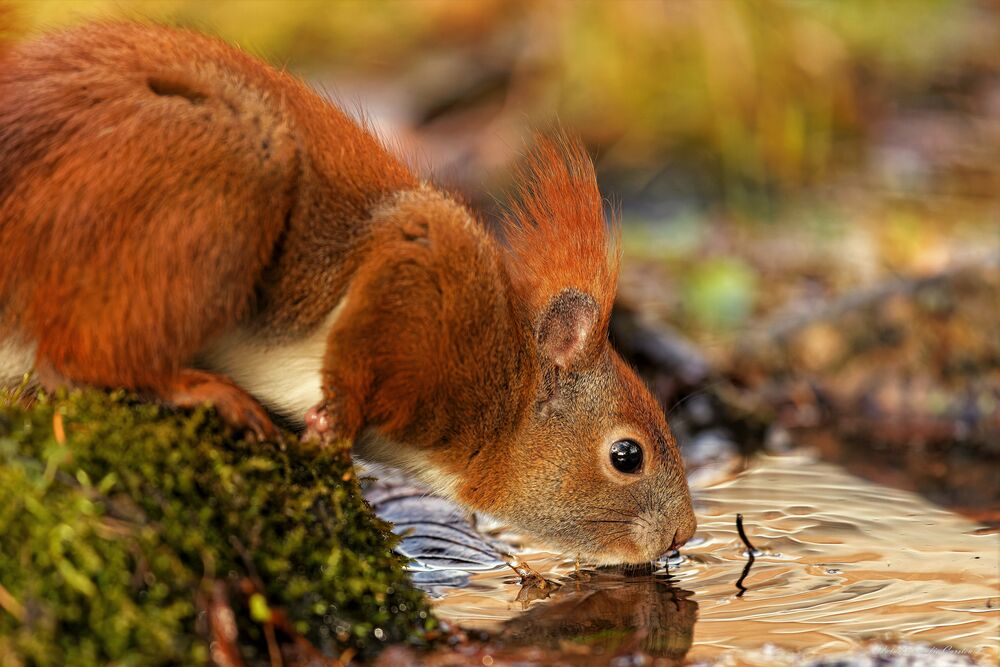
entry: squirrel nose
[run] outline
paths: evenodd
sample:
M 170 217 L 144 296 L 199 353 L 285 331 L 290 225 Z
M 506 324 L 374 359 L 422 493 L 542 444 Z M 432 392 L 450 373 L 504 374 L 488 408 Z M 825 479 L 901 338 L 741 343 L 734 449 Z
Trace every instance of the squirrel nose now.
M 669 550 L 674 550 L 678 549 L 686 543 L 689 538 L 680 535 L 680 530 L 678 529 L 675 533 L 672 541 Z
M 677 549 L 685 544 L 694 535 L 696 527 L 696 523 L 693 517 L 692 517 L 691 521 L 682 523 L 676 530 L 672 542 L 670 549 L 672 550 Z

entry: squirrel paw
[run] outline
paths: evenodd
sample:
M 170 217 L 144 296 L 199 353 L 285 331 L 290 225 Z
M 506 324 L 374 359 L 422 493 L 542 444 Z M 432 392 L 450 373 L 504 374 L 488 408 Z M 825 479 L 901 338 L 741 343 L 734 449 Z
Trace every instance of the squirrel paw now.
M 327 413 L 320 405 L 309 408 L 304 417 L 306 428 L 302 439 L 316 437 L 322 438 L 322 436 L 332 430 L 330 419 Z
M 306 428 L 302 435 L 302 441 L 317 440 L 323 445 L 330 445 L 340 440 L 353 438 L 353 433 L 349 427 L 350 420 L 346 418 L 345 411 L 339 407 L 337 403 L 328 400 L 310 408 L 305 415 Z
M 302 441 L 317 440 L 324 445 L 329 445 L 337 440 L 337 434 L 334 427 L 335 421 L 327 405 L 325 403 L 312 407 L 306 412 L 305 419 L 306 428 L 302 435 Z

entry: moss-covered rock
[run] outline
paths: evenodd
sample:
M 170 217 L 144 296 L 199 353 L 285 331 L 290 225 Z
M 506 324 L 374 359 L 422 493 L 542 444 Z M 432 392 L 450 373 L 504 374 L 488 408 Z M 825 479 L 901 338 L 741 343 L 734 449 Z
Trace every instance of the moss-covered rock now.
M 196 664 L 237 658 L 245 664 L 270 663 L 269 652 L 280 651 L 303 662 L 315 649 L 328 656 L 368 655 L 384 642 L 419 641 L 435 623 L 422 594 L 410 585 L 387 525 L 374 516 L 360 495 L 347 449 L 300 445 L 290 437 L 280 443 L 256 443 L 234 438 L 209 409 L 180 413 L 136 401 L 126 394 L 86 391 L 37 402 L 31 409 L 0 407 L 0 665 Z

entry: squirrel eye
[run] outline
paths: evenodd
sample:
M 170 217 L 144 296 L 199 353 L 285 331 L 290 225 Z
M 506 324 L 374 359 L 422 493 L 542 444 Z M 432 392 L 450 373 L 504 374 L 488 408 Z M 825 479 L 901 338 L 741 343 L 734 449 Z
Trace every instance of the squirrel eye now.
M 633 440 L 619 440 L 612 444 L 610 451 L 610 456 L 612 464 L 618 471 L 628 474 L 635 474 L 640 470 L 643 460 L 643 451 L 641 446 Z

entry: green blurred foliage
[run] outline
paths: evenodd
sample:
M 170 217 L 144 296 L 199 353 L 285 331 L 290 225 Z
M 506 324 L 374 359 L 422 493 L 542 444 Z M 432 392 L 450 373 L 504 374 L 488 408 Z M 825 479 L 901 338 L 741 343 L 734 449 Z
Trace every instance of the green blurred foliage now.
M 682 286 L 685 307 L 697 324 L 709 328 L 729 328 L 744 324 L 753 311 L 756 294 L 756 276 L 753 269 L 737 258 L 720 257 L 696 264 L 685 274 Z

